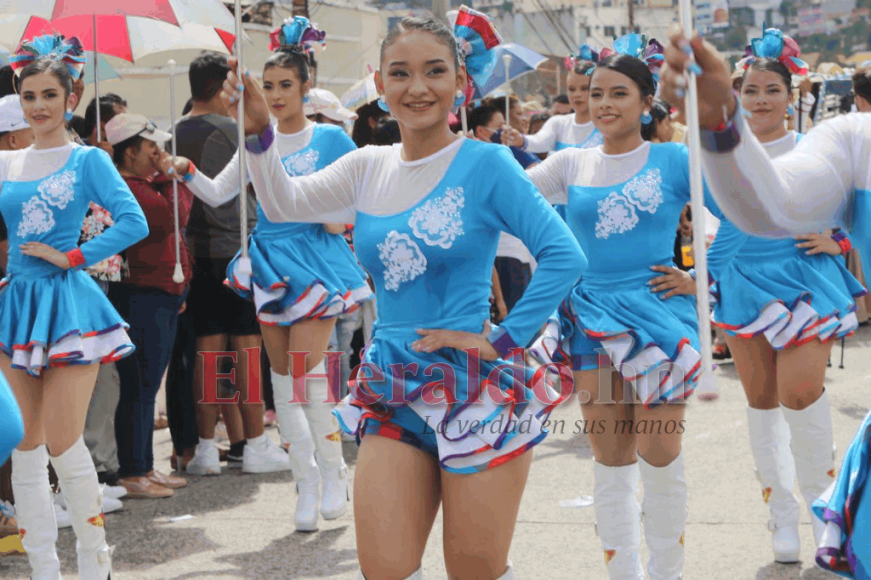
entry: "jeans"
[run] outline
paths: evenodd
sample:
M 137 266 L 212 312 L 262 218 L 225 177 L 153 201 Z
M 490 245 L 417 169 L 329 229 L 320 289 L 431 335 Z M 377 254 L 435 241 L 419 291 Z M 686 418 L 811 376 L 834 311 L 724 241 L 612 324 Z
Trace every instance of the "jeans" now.
M 153 441 L 155 401 L 174 346 L 178 317 L 178 311 L 185 299 L 185 295 L 177 296 L 155 288 L 148 288 L 119 283 L 110 285 L 109 297 L 116 309 L 130 326 L 128 333 L 136 349 L 132 354 L 118 361 L 116 365 L 120 378 L 120 397 L 115 416 L 115 430 L 118 447 L 119 477 L 131 477 L 145 475 L 153 470 Z
M 196 335 L 193 317 L 186 311 L 178 316 L 177 332 L 168 370 L 166 383 L 167 417 L 171 437 L 176 454 L 180 455 L 187 449 L 193 448 L 199 441 L 198 429 L 196 421 L 196 405 L 193 388 L 195 367 L 197 360 Z

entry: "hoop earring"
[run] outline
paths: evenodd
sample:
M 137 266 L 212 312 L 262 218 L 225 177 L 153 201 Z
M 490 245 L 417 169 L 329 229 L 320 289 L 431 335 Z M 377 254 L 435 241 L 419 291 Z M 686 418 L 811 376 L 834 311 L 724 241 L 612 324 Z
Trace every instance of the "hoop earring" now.
M 641 121 L 643 125 L 648 125 L 652 123 L 653 119 L 649 112 L 650 111 L 646 111 L 642 114 L 641 119 Z
M 389 113 L 390 111 L 386 101 L 382 95 L 377 101 L 377 104 L 380 109 L 385 112 Z
M 454 104 L 455 108 L 461 107 L 465 104 L 466 100 L 465 94 L 462 90 L 458 90 L 455 99 Z

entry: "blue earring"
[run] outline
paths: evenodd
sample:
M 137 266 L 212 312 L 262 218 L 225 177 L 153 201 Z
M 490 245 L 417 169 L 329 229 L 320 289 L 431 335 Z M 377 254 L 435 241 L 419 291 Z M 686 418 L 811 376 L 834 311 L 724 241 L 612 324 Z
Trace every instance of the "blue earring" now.
M 64 115 L 64 119 L 67 121 L 71 121 L 73 119 L 74 115 L 72 111 L 71 110 L 67 110 Z
M 302 99 L 302 103 L 305 104 L 309 103 L 310 102 L 310 98 L 307 93 Z
M 465 94 L 462 90 L 458 90 L 455 99 L 454 104 L 455 108 L 461 107 L 465 104 L 466 98 Z
M 383 96 L 381 96 L 377 101 L 378 107 L 383 111 L 389 113 L 389 108 Z
M 649 112 L 645 111 L 642 115 L 641 117 L 641 121 L 643 125 L 648 125 L 652 123 L 653 119 Z
M 795 112 L 795 110 L 792 104 L 791 104 L 788 106 L 787 113 L 789 116 L 793 116 Z

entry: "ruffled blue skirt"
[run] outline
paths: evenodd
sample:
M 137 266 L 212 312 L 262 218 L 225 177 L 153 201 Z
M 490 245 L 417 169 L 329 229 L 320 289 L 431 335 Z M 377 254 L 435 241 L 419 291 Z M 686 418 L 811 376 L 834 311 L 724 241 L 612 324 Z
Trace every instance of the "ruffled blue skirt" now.
M 868 484 L 871 480 L 871 412 L 865 417 L 845 455 L 839 474 L 834 484 L 810 506 L 814 515 L 828 525 L 816 553 L 816 562 L 821 567 L 844 577 L 860 580 L 871 580 L 871 489 Z
M 733 260 L 723 271 L 713 288 L 717 298 L 714 310 L 713 322 L 730 334 L 742 338 L 750 338 L 763 334 L 775 350 L 806 343 L 816 338 L 824 342 L 850 335 L 857 327 L 855 298 L 868 292 L 849 272 L 841 259 L 827 255 L 807 256 L 801 254 L 776 260 Z
M 660 274 L 647 270 L 634 272 L 585 274 L 562 305 L 562 350 L 571 362 L 573 370 L 588 370 L 611 365 L 633 386 L 637 399 L 647 407 L 682 400 L 691 395 L 695 388 L 700 367 L 700 356 L 698 350 L 698 325 L 695 297 L 680 295 L 663 300 L 649 289 L 646 282 Z
M 534 372 L 523 364 L 512 365 L 503 360 L 484 361 L 452 348 L 444 348 L 432 353 L 415 352 L 410 345 L 421 337 L 412 329 L 383 328 L 377 328 L 364 356 L 365 367 L 351 380 L 351 392 L 333 411 L 344 432 L 361 437 L 373 432 L 368 423 L 396 424 L 391 431 L 423 430 L 412 434 L 412 439 L 429 439 L 427 446 L 437 450 L 441 469 L 457 473 L 474 473 L 500 465 L 522 454 L 542 441 L 547 436 L 546 421 L 553 408 L 563 400 L 550 384 L 544 372 Z M 441 327 L 475 332 L 471 329 L 443 322 Z M 400 419 L 408 408 L 414 412 L 414 421 Z
M 13 368 L 24 370 L 37 377 L 44 368 L 70 365 L 115 362 L 135 349 L 126 332 L 128 327 L 92 278 L 82 270 L 67 270 L 53 275 L 32 278 L 21 275 L 11 275 L 0 281 L 0 348 L 11 359 Z
M 249 238 L 249 253 L 252 273 L 246 273 L 239 267 L 241 254 L 237 254 L 228 267 L 226 284 L 242 297 L 254 301 L 261 324 L 290 326 L 304 319 L 320 319 L 329 318 L 353 311 L 363 302 L 373 299 L 373 294 L 368 284 L 366 275 L 342 236 L 327 233 L 321 225 L 288 224 L 292 227 L 263 232 L 256 230 Z

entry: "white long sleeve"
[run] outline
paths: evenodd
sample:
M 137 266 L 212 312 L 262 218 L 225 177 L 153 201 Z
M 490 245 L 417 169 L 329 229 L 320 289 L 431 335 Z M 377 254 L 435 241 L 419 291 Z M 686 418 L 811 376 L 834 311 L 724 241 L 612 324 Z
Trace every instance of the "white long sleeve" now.
M 557 140 L 561 131 L 566 118 L 570 116 L 574 116 L 573 112 L 571 115 L 563 115 L 551 117 L 545 123 L 536 134 L 525 136 L 526 140 L 526 145 L 524 150 L 531 153 L 549 153 L 555 149 Z
M 571 177 L 577 173 L 576 166 L 576 160 L 580 150 L 567 149 L 550 155 L 541 163 L 527 170 L 527 174 L 545 199 L 553 205 L 568 203 L 568 187 L 571 182 Z
M 264 153 L 246 155 L 249 171 L 261 207 L 268 219 L 273 222 L 348 223 L 354 223 L 358 188 L 366 179 L 367 159 L 367 148 L 351 152 L 325 168 L 307 176 L 290 177 L 282 164 L 277 147 L 273 145 Z
M 211 207 L 219 207 L 239 195 L 239 156 L 238 149 L 231 160 L 215 178 L 211 179 L 200 171 L 195 171 L 193 179 L 187 184 L 192 193 Z M 252 182 L 249 175 L 247 182 Z
M 855 188 L 867 189 L 869 185 L 868 161 L 871 157 L 871 114 L 858 113 L 840 116 L 819 125 L 806 135 L 792 151 L 772 160 L 751 131 L 745 119 L 739 115 L 735 129 L 739 137 L 738 145 L 726 154 L 703 150 L 702 160 L 707 182 L 716 201 L 728 219 L 746 232 L 769 237 L 783 237 L 824 229 L 843 224 L 849 227 L 850 217 L 847 212 Z

